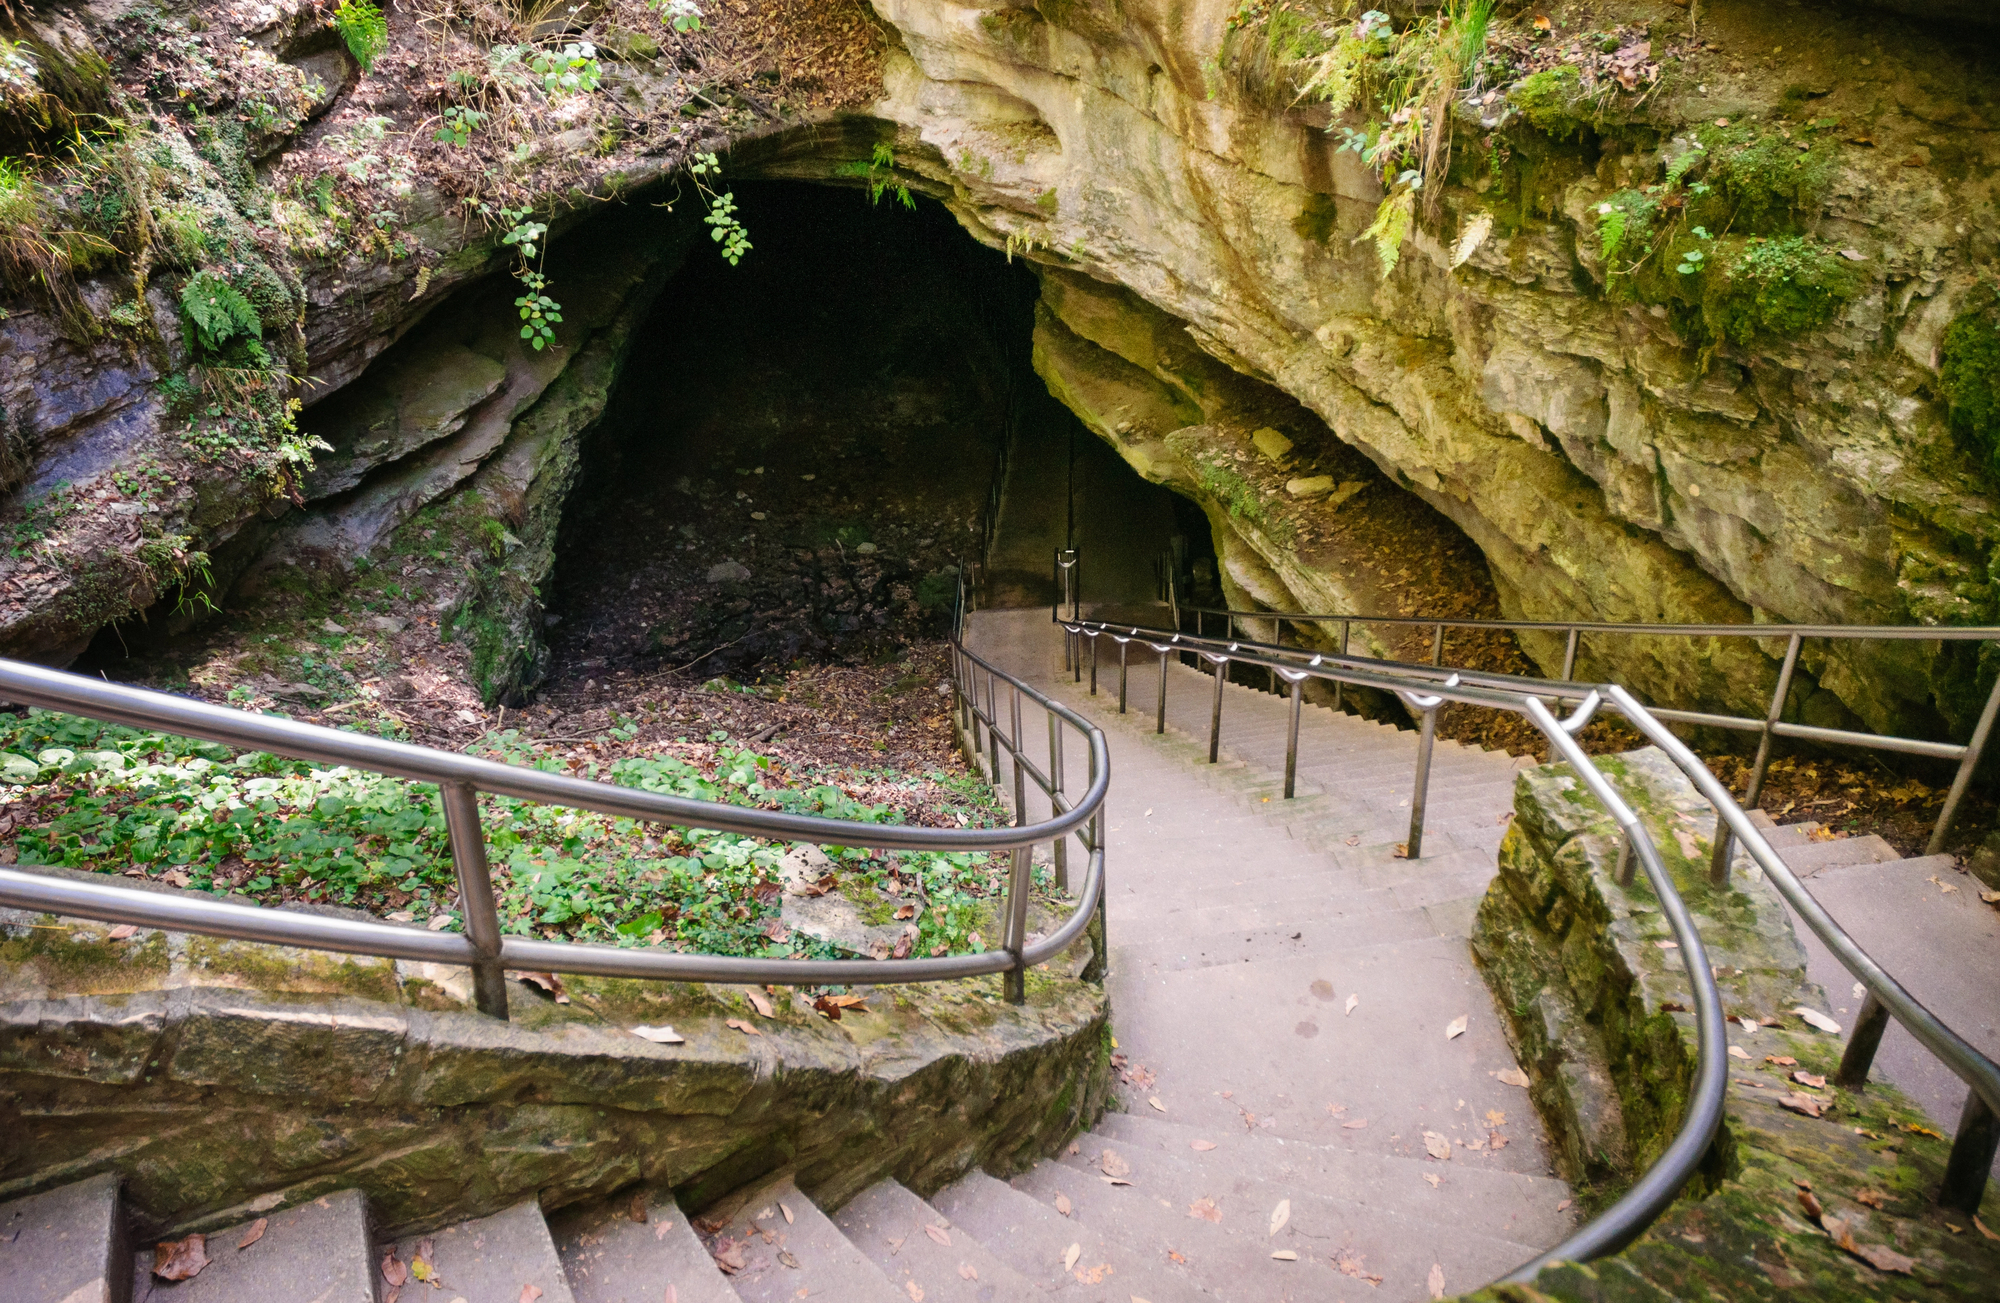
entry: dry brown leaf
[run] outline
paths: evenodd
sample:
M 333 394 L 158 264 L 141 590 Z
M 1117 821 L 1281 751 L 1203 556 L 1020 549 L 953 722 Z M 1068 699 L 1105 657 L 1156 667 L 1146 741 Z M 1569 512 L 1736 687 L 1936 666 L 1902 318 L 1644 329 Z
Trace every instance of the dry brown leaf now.
M 1524 1071 L 1518 1068 L 1512 1068 L 1492 1073 L 1494 1077 L 1504 1084 L 1525 1088 L 1530 1087 L 1530 1079 Z
M 161 1279 L 175 1281 L 190 1279 L 208 1265 L 210 1261 L 205 1252 L 205 1237 L 200 1234 L 192 1234 L 181 1240 L 159 1242 L 156 1246 L 153 1274 Z
M 923 1303 L 925 1293 L 919 1284 L 913 1279 L 908 1279 L 905 1283 L 906 1290 L 913 1303 Z
M 1469 1024 L 1469 1015 L 1461 1015 L 1446 1025 L 1445 1034 L 1447 1040 L 1454 1039 L 1465 1033 Z
M 137 934 L 139 929 L 133 925 L 120 925 L 111 929 L 107 934 L 109 940 L 121 940 L 128 939 Z
M 685 1044 L 685 1038 L 678 1034 L 673 1027 L 666 1025 L 655 1026 L 641 1025 L 631 1028 L 633 1034 L 649 1041 L 662 1044 Z
M 761 1016 L 767 1018 L 774 1017 L 774 1006 L 766 993 L 754 986 L 744 988 L 745 992 L 756 1012 Z
M 1816 1089 L 1823 1089 L 1826 1084 L 1826 1077 L 1800 1070 L 1792 1073 L 1790 1078 L 1795 1082 Z
M 1106 1176 L 1128 1176 L 1131 1169 L 1129 1162 L 1107 1147 L 1102 1153 L 1100 1159 L 1100 1169 Z
M 1270 1257 L 1275 1260 L 1286 1261 L 1297 1261 L 1299 1256 L 1295 1251 L 1289 1250 L 1278 1250 L 1271 1253 Z
M 1211 1151 L 1217 1148 L 1214 1142 L 1203 1139 L 1197 1139 L 1190 1142 L 1190 1148 L 1196 1151 L 1203 1152 Z
M 1810 1219 L 1817 1223 L 1822 1219 L 1824 1209 L 1814 1193 L 1808 1189 L 1799 1189 L 1796 1196 L 1801 1208 Z
M 1739 1046 L 1732 1045 L 1728 1047 L 1727 1053 L 1729 1057 L 1747 1061 L 1753 1057 L 1746 1051 Z
M 977 1269 L 971 1264 L 965 1263 L 959 1266 L 958 1271 L 962 1279 L 973 1281 L 978 1279 Z
M 1440 1188 L 1442 1183 L 1443 1178 L 1438 1173 L 1427 1172 L 1422 1174 L 1423 1179 L 1434 1189 Z
M 1853 1197 L 1859 1202 L 1879 1210 L 1885 1207 L 1889 1197 L 1885 1192 L 1869 1188 L 1865 1188 L 1855 1192 Z
M 1203 1197 L 1189 1205 L 1189 1216 L 1220 1224 L 1222 1214 L 1211 1198 Z
M 1368 1125 L 1368 1121 L 1364 1118 L 1341 1123 L 1343 1129 L 1365 1129 Z
M 238 1245 L 239 1252 L 250 1247 L 263 1237 L 268 1225 L 268 1219 L 260 1217 L 253 1222 L 246 1230 Z
M 898 937 L 890 954 L 891 959 L 905 959 L 909 957 L 914 947 L 915 942 L 918 936 L 918 931 L 914 924 L 909 924 Z
M 780 1201 L 778 1205 L 781 1214 L 788 1225 L 794 1224 L 795 1220 L 795 1215 L 786 1202 Z
M 927 1236 L 934 1242 L 942 1246 L 949 1247 L 951 1243 L 949 1233 L 945 1228 L 932 1224 L 925 1224 L 924 1229 Z
M 1507 1146 L 1510 1139 L 1495 1129 L 1489 1132 L 1487 1140 L 1487 1147 L 1491 1150 L 1496 1151 Z
M 531 1283 L 522 1285 L 519 1297 L 518 1303 L 534 1303 L 543 1297 L 544 1291 L 539 1287 Z
M 1448 1161 L 1451 1157 L 1452 1149 L 1450 1140 L 1441 1134 L 1433 1131 L 1424 1131 L 1423 1136 L 1426 1152 L 1433 1159 Z
M 676 1286 L 670 1283 L 665 1288 L 663 1303 L 678 1303 L 678 1292 Z
M 381 1265 L 381 1272 L 385 1281 L 392 1287 L 399 1287 L 408 1281 L 408 1268 L 396 1255 L 393 1249 L 386 1253 Z
M 1822 1106 L 1821 1102 L 1801 1093 L 1793 1092 L 1778 1097 L 1776 1101 L 1781 1107 L 1816 1119 L 1822 1115 Z
M 1080 1256 L 1081 1250 L 1079 1243 L 1072 1243 L 1065 1252 L 1063 1260 L 1063 1269 L 1066 1273 L 1072 1270 Z
M 1784 1067 L 1793 1067 L 1797 1066 L 1797 1060 L 1790 1056 L 1766 1056 L 1764 1061 L 1769 1064 Z
M 1274 1235 L 1288 1223 L 1291 1209 L 1289 1199 L 1280 1200 L 1271 1214 L 1267 1236 Z
M 1822 1225 L 1829 1235 L 1840 1248 L 1882 1272 L 1908 1275 L 1912 1273 L 1915 1263 L 1914 1259 L 1881 1244 L 1863 1243 L 1856 1238 L 1854 1224 L 1845 1218 L 1829 1215 L 1822 1219 Z
M 1840 1024 L 1829 1016 L 1807 1006 L 1799 1005 L 1788 1011 L 1816 1029 L 1830 1034 L 1839 1035 L 1842 1029 Z
M 732 1275 L 741 1271 L 746 1264 L 743 1242 L 726 1239 L 717 1242 L 712 1251 L 712 1256 L 720 1269 L 726 1274 Z
M 1129 1186 L 1133 1184 L 1129 1179 L 1120 1177 L 1102 1176 L 1099 1178 L 1104 1183 L 1115 1186 Z
M 1151 1107 L 1160 1112 L 1164 1113 L 1168 1111 L 1166 1107 L 1157 1096 L 1148 1097 L 1148 1102 Z
M 523 982 L 534 986 L 550 994 L 558 1004 L 569 1004 L 570 999 L 559 976 L 551 972 L 522 971 L 514 975 Z
M 1345 1003 L 1344 1015 L 1351 1015 L 1359 1003 L 1359 998 L 1358 994 L 1351 994 Z
M 726 1026 L 752 1036 L 758 1036 L 762 1034 L 754 1025 L 743 1019 L 732 1018 L 726 1020 Z
M 1489 1109 L 1485 1115 L 1485 1124 L 1491 1128 L 1507 1126 L 1507 1118 L 1504 1112 L 1500 1110 Z
M 905 904 L 895 911 L 893 918 L 898 921 L 906 921 L 915 917 L 915 906 L 911 904 Z
M 1058 1192 L 1054 1201 L 1054 1205 L 1059 1214 L 1066 1217 L 1071 1216 L 1073 1209 L 1073 1205 L 1066 1195 Z
M 1442 1300 L 1445 1296 L 1443 1271 L 1440 1263 L 1433 1263 L 1428 1273 L 1427 1284 L 1430 1300 Z

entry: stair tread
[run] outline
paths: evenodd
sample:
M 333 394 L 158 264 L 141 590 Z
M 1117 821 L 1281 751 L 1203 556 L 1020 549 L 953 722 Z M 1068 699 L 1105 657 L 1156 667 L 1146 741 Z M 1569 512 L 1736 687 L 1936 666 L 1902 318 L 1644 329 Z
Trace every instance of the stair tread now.
M 935 1194 L 930 1202 L 1040 1289 L 1085 1303 L 1126 1303 L 1136 1296 L 1154 1303 L 1197 1303 L 1206 1296 L 1186 1273 L 1171 1266 L 1162 1266 L 1079 1221 L 1060 1215 L 1054 1208 L 984 1173 L 977 1170 Z M 1064 1267 L 1070 1246 L 1078 1248 L 1073 1267 Z
M 1811 877 L 1833 868 L 1855 865 L 1889 863 L 1902 859 L 1901 854 L 1877 834 L 1868 834 L 1858 837 L 1809 841 L 1801 845 L 1777 847 L 1780 858 L 1797 874 L 1803 877 Z
M 516 1303 L 529 1286 L 541 1290 L 537 1303 L 575 1303 L 548 1225 L 537 1203 L 529 1199 L 495 1214 L 449 1226 L 428 1235 L 407 1237 L 394 1245 L 395 1257 L 409 1265 L 428 1242 L 427 1258 L 435 1268 L 440 1285 L 435 1296 L 447 1300 L 463 1297 L 473 1303 Z M 406 1284 L 405 1296 L 416 1293 Z
M 566 1209 L 550 1218 L 550 1230 L 576 1303 L 660 1303 L 666 1284 L 675 1287 L 677 1303 L 741 1303 L 666 1188 L 652 1187 Z M 647 1220 L 635 1221 L 632 1215 L 635 1201 Z
M 1042 1295 L 1035 1285 L 987 1249 L 972 1233 L 893 1180 L 884 1180 L 868 1188 L 833 1215 L 833 1220 L 849 1240 L 893 1283 L 914 1299 L 919 1291 L 925 1300 L 940 1303 L 1032 1303 Z M 935 1226 L 945 1242 L 934 1237 L 926 1228 Z
M 119 1287 L 129 1272 L 121 1208 L 119 1177 L 104 1173 L 36 1195 L 0 1203 L 0 1280 L 6 1281 L 10 1303 L 110 1303 L 125 1296 Z
M 263 1233 L 247 1248 L 240 1247 L 254 1221 L 206 1235 L 207 1266 L 185 1281 L 167 1282 L 150 1274 L 156 1258 L 151 1244 L 136 1246 L 133 1296 L 154 1303 L 375 1303 L 374 1264 L 364 1197 L 358 1190 L 337 1191 L 296 1207 L 267 1215 Z
M 755 1189 L 713 1242 L 719 1256 L 737 1249 L 744 1265 L 727 1279 L 743 1303 L 789 1303 L 798 1297 L 825 1298 L 842 1303 L 910 1303 L 911 1296 L 892 1282 L 861 1249 L 849 1241 L 838 1226 L 798 1190 L 788 1174 Z

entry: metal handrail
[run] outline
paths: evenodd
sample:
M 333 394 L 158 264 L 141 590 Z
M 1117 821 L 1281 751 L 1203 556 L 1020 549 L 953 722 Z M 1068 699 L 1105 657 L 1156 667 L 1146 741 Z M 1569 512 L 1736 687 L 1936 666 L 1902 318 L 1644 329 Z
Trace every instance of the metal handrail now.
M 1432 628 L 1432 666 L 1444 664 L 1446 629 L 1563 633 L 1566 640 L 1561 682 L 1570 682 L 1584 634 L 1662 637 L 1785 638 L 1787 645 L 1771 702 L 1762 718 L 1654 707 L 1653 715 L 1671 722 L 1757 733 L 1761 736 L 1744 798 L 1751 808 L 1757 807 L 1776 740 L 1782 738 L 1916 755 L 1959 762 L 1926 848 L 1927 855 L 1940 853 L 2000 715 L 2000 677 L 1996 680 L 1965 745 L 1785 722 L 1782 717 L 1805 638 L 1841 641 L 2000 641 L 2000 627 L 1789 624 L 1704 624 L 1543 621 L 1251 611 L 1181 605 L 1170 585 L 1167 605 L 1178 630 L 1182 613 L 1194 614 L 1199 637 L 1204 616 L 1224 616 L 1227 632 L 1234 634 L 1237 619 L 1274 621 L 1281 640 L 1283 623 L 1340 623 L 1340 654 L 1346 654 L 1354 624 Z M 1719 882 L 1726 874 L 1733 833 L 1717 837 L 1710 872 Z
M 957 731 L 976 755 L 978 726 L 987 730 L 995 782 L 1002 749 L 1014 760 L 1016 819 L 1010 828 L 930 828 L 869 823 L 735 806 L 628 788 L 240 710 L 0 658 L 0 699 L 314 762 L 342 765 L 440 786 L 465 932 L 459 936 L 397 924 L 325 917 L 0 868 L 0 905 L 268 943 L 469 966 L 477 1008 L 506 1019 L 506 969 L 704 982 L 896 984 L 1002 972 L 1008 1000 L 1024 1000 L 1024 973 L 1082 934 L 1099 906 L 1104 879 L 1103 803 L 1110 783 L 1109 754 L 1102 732 L 1087 719 L 966 650 L 955 634 L 964 609 L 963 579 L 951 646 Z M 663 949 L 568 943 L 501 935 L 476 799 L 481 792 L 646 821 L 787 840 L 882 849 L 1011 852 L 1002 947 L 973 955 L 875 960 L 781 960 L 689 954 Z M 1065 842 L 1074 835 L 1087 855 L 1083 890 L 1069 916 L 1041 941 L 1030 942 L 1026 929 L 1032 847 L 1051 842 L 1058 890 L 1067 887 Z M 1057 758 L 1063 729 L 1080 732 L 1088 747 L 1090 783 L 1073 802 L 1063 792 L 1059 759 L 1045 776 L 1023 754 L 1022 701 L 1043 707 Z M 966 710 L 981 675 L 991 700 L 997 683 L 1006 682 L 1013 694 L 1013 728 L 1003 731 L 992 712 Z M 1051 797 L 1050 817 L 1028 823 L 1022 785 L 1030 778 Z
M 1396 693 L 1424 716 L 1406 854 L 1419 858 L 1434 718 L 1447 700 L 1526 715 L 1611 814 L 1625 835 L 1618 876 L 1628 884 L 1632 859 L 1643 866 L 1679 946 L 1694 993 L 1698 1040 L 1695 1089 L 1673 1142 L 1622 1198 L 1559 1245 L 1503 1278 L 1504 1283 L 1528 1283 L 1542 1267 L 1559 1260 L 1587 1261 L 1615 1252 L 1636 1238 L 1667 1209 L 1696 1170 L 1719 1125 L 1727 1086 L 1724 1027 L 1717 989 L 1697 929 L 1645 827 L 1578 743 L 1575 736 L 1599 709 L 1615 709 L 1663 750 L 1718 810 L 1717 841 L 1731 834 L 1870 994 L 1842 1065 L 1840 1084 L 1862 1089 L 1882 1023 L 1894 1015 L 1971 1087 L 1939 1197 L 1948 1208 L 1977 1210 L 2000 1138 L 2000 1068 L 1944 1025 L 1851 939 L 1799 883 L 1729 792 L 1665 723 L 1666 712 L 1651 711 L 1623 688 L 1464 671 L 1207 637 L 1120 623 L 1057 618 L 1069 640 L 1092 645 L 1108 635 L 1124 647 L 1138 642 L 1158 652 L 1162 702 L 1169 659 L 1187 651 L 1213 664 L 1216 683 L 1208 745 L 1211 763 L 1218 758 L 1223 683 L 1232 663 L 1264 668 L 1291 685 L 1291 718 L 1287 741 L 1285 797 L 1294 796 L 1299 712 L 1304 680 L 1314 678 Z M 1577 703 L 1569 719 L 1557 719 L 1550 702 Z M 1081 666 L 1081 645 L 1067 662 Z M 1862 1035 L 1872 1016 L 1873 1037 Z

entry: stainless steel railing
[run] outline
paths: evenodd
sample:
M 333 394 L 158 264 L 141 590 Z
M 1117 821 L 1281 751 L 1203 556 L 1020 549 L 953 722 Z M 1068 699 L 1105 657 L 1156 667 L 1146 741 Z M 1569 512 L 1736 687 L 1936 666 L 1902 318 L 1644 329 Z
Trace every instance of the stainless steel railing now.
M 0 659 L 0 699 L 320 763 L 355 767 L 439 786 L 457 883 L 463 935 L 291 912 L 0 868 L 0 906 L 269 943 L 466 966 L 472 971 L 476 1006 L 491 1017 L 507 1018 L 505 972 L 509 969 L 700 982 L 895 984 L 1001 973 L 1008 1000 L 1022 1001 L 1026 971 L 1063 950 L 1087 928 L 1103 894 L 1105 850 L 1101 809 L 1109 783 L 1108 753 L 1102 733 L 1081 716 L 987 663 L 952 639 L 955 725 L 972 753 L 983 726 L 995 780 L 1003 750 L 1014 762 L 1016 819 L 1010 828 L 935 828 L 867 823 L 734 806 L 637 790 L 239 710 Z M 1010 853 L 1001 947 L 970 955 L 877 960 L 787 960 L 689 954 L 672 950 L 553 942 L 501 933 L 477 797 L 482 792 L 670 825 L 711 829 L 776 839 L 873 848 Z M 1047 936 L 1031 940 L 1027 928 L 1034 846 L 1050 842 L 1059 886 L 1067 888 L 1067 842 L 1074 836 L 1085 857 L 1086 873 L 1074 908 Z M 1044 776 L 1024 753 L 1023 703 L 1044 711 L 1055 762 Z M 1062 789 L 1061 737 L 1076 732 L 1089 756 L 1089 785 L 1072 801 Z M 1028 823 L 1022 783 L 1029 777 L 1049 795 L 1051 817 Z M 1011 729 L 1002 729 L 992 705 L 1002 684 L 1011 695 Z M 978 686 L 986 690 L 987 708 L 975 706 Z
M 1087 642 L 1094 696 L 1099 643 L 1108 637 L 1120 650 L 1119 713 L 1126 712 L 1130 646 L 1136 643 L 1157 656 L 1160 679 L 1156 731 L 1164 732 L 1168 663 L 1189 652 L 1211 666 L 1214 684 L 1207 749 L 1211 763 L 1219 757 L 1224 683 L 1232 663 L 1263 669 L 1291 685 L 1284 795 L 1294 796 L 1303 683 L 1315 679 L 1394 692 L 1422 717 L 1407 855 L 1419 859 L 1437 709 L 1449 700 L 1526 715 L 1611 814 L 1624 833 L 1619 870 L 1621 885 L 1631 883 L 1635 862 L 1643 867 L 1681 948 L 1695 998 L 1698 1040 L 1696 1085 L 1675 1140 L 1623 1198 L 1567 1240 L 1503 1279 L 1522 1284 L 1555 1260 L 1585 1261 L 1618 1251 L 1663 1213 L 1698 1165 L 1719 1123 L 1726 1084 L 1725 1046 L 1719 999 L 1697 931 L 1645 828 L 1575 739 L 1600 708 L 1620 713 L 1672 759 L 1718 811 L 1717 842 L 1733 837 L 1816 934 L 1870 992 L 1836 1080 L 1851 1089 L 1862 1089 L 1883 1026 L 1892 1015 L 1969 1085 L 1969 1092 L 1938 1199 L 1947 1208 L 1976 1212 L 2000 1141 L 2000 1067 L 1942 1023 L 1851 939 L 1801 885 L 1725 787 L 1668 727 L 1668 720 L 1687 712 L 1651 711 L 1622 687 L 1535 679 L 1308 651 L 1236 639 L 1211 639 L 1175 631 L 1065 617 L 1058 608 L 1053 617 L 1066 634 L 1066 663 L 1080 683 Z M 1559 720 L 1550 707 L 1574 703 L 1573 713 Z
M 1630 637 L 1786 639 L 1786 648 L 1769 706 L 1760 718 L 1653 706 L 1651 714 L 1662 721 L 1760 734 L 1744 801 L 1749 808 L 1757 808 L 1776 740 L 1782 738 L 1924 756 L 1958 762 L 1954 777 L 1930 837 L 1926 854 L 1939 854 L 2000 715 L 2000 679 L 1992 687 L 1968 741 L 1963 744 L 1790 723 L 1783 718 L 1803 645 L 1808 638 L 1835 641 L 1955 641 L 2000 642 L 2000 627 L 1878 626 L 1786 624 L 1660 624 L 1526 621 L 1251 611 L 1180 605 L 1169 574 L 1168 607 L 1175 630 L 1181 629 L 1183 615 L 1194 615 L 1198 637 L 1211 616 L 1222 620 L 1224 637 L 1234 637 L 1243 618 L 1275 622 L 1278 644 L 1283 642 L 1283 624 L 1339 625 L 1338 655 L 1347 655 L 1353 625 L 1378 625 L 1432 629 L 1432 667 L 1444 666 L 1447 630 L 1534 632 L 1564 635 L 1565 647 L 1561 682 L 1571 682 L 1583 637 Z M 1724 835 L 1717 840 L 1710 871 L 1721 881 L 1731 854 L 1731 836 Z

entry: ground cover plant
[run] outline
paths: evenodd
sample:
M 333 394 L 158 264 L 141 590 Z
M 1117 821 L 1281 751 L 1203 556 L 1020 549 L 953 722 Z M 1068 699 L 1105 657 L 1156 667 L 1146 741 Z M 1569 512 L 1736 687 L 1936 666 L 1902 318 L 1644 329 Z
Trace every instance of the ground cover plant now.
M 20 864 L 57 865 L 244 897 L 269 906 L 300 901 L 361 907 L 395 920 L 457 930 L 461 917 L 436 787 L 349 768 L 318 765 L 49 712 L 31 711 L 0 724 L 0 823 Z M 828 943 L 788 928 L 780 912 L 788 844 L 699 828 L 666 826 L 486 795 L 481 800 L 504 932 L 617 945 L 663 945 L 703 953 L 773 957 L 837 957 Z M 719 734 L 648 753 L 614 754 L 640 730 L 627 723 L 594 740 L 603 762 L 532 740 L 516 729 L 490 731 L 469 749 L 510 762 L 695 799 L 888 825 L 910 817 L 897 801 L 855 797 L 899 794 L 922 807 L 929 821 L 988 827 L 1005 816 L 983 784 L 938 772 L 916 777 L 778 763 Z M 825 846 L 813 872 L 821 888 L 839 885 L 852 898 L 917 897 L 911 953 L 940 955 L 980 950 L 1004 884 L 1005 857 Z

